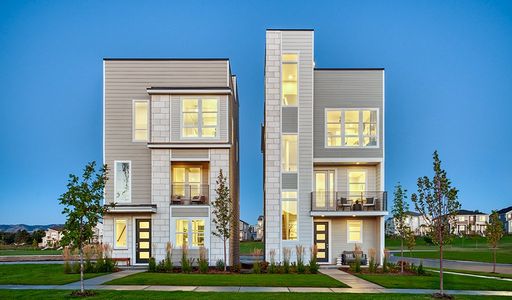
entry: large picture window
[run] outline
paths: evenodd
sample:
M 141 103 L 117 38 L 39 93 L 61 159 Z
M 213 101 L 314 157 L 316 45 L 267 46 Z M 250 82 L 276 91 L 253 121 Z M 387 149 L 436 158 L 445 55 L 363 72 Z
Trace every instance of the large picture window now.
M 218 99 L 209 97 L 188 97 L 182 99 L 182 136 L 188 138 L 214 138 L 217 136 L 218 122 Z
M 114 248 L 118 249 L 123 248 L 127 248 L 127 220 L 125 219 L 115 219 L 114 224 L 114 233 L 115 237 L 114 244 Z
M 137 100 L 133 102 L 133 141 L 148 141 L 149 115 L 149 101 L 145 100 Z
M 282 172 L 297 172 L 297 134 L 291 135 L 287 134 L 282 136 L 282 147 L 281 151 L 282 155 Z
M 282 106 L 297 106 L 298 86 L 298 54 L 282 54 L 282 84 L 281 88 L 282 92 Z
M 176 224 L 175 239 L 177 247 L 181 247 L 185 246 L 193 248 L 197 248 L 205 245 L 205 219 L 176 219 Z
M 128 161 L 115 161 L 114 180 L 114 202 L 131 202 L 131 163 Z
M 326 112 L 326 143 L 327 147 L 373 147 L 377 146 L 377 125 L 377 109 L 328 109 Z
M 347 242 L 350 243 L 362 243 L 362 221 L 360 220 L 348 220 L 347 223 L 347 232 L 348 230 L 347 238 Z
M 282 194 L 282 240 L 296 240 L 297 238 L 297 191 L 283 191 Z

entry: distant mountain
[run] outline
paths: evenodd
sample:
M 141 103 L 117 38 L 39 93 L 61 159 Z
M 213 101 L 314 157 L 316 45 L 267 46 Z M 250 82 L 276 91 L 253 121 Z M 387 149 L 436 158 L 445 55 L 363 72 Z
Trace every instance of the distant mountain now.
M 32 232 L 38 230 L 47 230 L 48 228 L 62 226 L 62 224 L 57 224 L 37 225 L 17 224 L 0 224 L 0 231 L 7 232 L 16 232 L 20 230 L 25 230 L 29 232 Z

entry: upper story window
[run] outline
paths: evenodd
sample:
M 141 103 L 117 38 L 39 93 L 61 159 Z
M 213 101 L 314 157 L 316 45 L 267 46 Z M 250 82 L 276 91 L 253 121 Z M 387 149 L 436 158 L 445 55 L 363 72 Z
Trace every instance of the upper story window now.
M 282 172 L 297 172 L 297 134 L 287 134 L 282 136 L 282 147 L 281 151 L 282 155 Z
M 327 147 L 376 147 L 377 145 L 378 124 L 377 119 L 377 109 L 328 109 L 326 112 L 326 143 Z
M 149 100 L 134 100 L 133 103 L 133 141 L 147 141 L 149 136 L 148 132 L 149 124 Z
M 206 97 L 187 97 L 182 99 L 182 136 L 186 138 L 213 138 L 217 137 L 218 127 L 218 98 Z
M 282 54 L 282 83 L 281 87 L 282 93 L 282 106 L 297 106 L 298 86 L 298 54 Z
M 131 161 L 115 161 L 114 166 L 115 170 L 114 171 L 114 196 L 115 202 L 131 202 Z

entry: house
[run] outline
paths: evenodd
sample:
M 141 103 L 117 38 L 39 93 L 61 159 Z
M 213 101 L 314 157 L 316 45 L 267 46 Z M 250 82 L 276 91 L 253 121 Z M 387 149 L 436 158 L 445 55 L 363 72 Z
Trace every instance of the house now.
M 484 235 L 487 224 L 489 220 L 489 215 L 478 211 L 479 210 L 473 211 L 461 209 L 456 212 L 455 218 L 451 221 L 452 231 L 454 234 L 458 235 L 473 234 Z
M 48 228 L 45 232 L 45 236 L 42 237 L 42 242 L 38 244 L 38 247 L 43 248 L 56 248 L 60 247 L 60 242 L 62 239 L 63 235 L 62 230 L 63 232 L 63 226 L 56 226 L 54 227 Z
M 228 265 L 237 264 L 239 247 L 238 225 L 239 215 L 239 162 L 238 103 L 237 81 L 228 59 L 127 59 L 105 58 L 104 62 L 103 161 L 110 167 L 109 178 L 105 188 L 105 203 L 117 203 L 104 217 L 103 228 L 103 242 L 113 245 L 113 258 L 128 260 L 133 264 L 147 264 L 151 256 L 159 261 L 165 258 L 167 242 L 174 246 L 173 259 L 177 263 L 181 256 L 183 246 L 189 248 L 189 257 L 198 258 L 200 247 L 206 247 L 210 266 L 224 257 L 223 240 L 212 234 L 215 228 L 212 204 L 216 198 L 217 179 L 221 170 L 227 179 L 233 208 L 231 237 L 228 241 Z
M 247 241 L 251 239 L 251 233 L 250 229 L 251 226 L 246 222 L 242 220 L 239 220 L 239 240 L 242 241 Z
M 267 29 L 266 33 L 265 66 L 265 115 L 262 130 L 262 145 L 264 172 L 264 228 L 265 256 L 267 260 L 271 251 L 275 251 L 277 261 L 282 261 L 285 248 L 292 249 L 291 260 L 296 261 L 296 246 L 301 245 L 308 249 L 315 244 L 318 250 L 317 259 L 322 264 L 335 264 L 344 251 L 353 251 L 357 245 L 367 255 L 375 249 L 377 262 L 382 262 L 384 246 L 384 219 L 387 214 L 387 195 L 384 189 L 385 141 L 384 68 L 319 68 L 314 65 L 314 30 Z
M 262 241 L 264 236 L 264 217 L 260 215 L 257 220 L 257 224 L 254 226 L 255 234 L 255 240 Z
M 508 206 L 510 207 L 504 208 L 498 211 L 499 217 L 504 226 L 504 230 L 506 234 L 512 234 L 512 206 Z
M 416 236 L 421 236 L 425 235 L 428 231 L 428 226 L 426 221 L 424 217 L 420 214 L 412 211 L 408 211 L 404 214 L 406 215 L 405 219 L 405 223 L 412 231 Z M 386 235 L 393 235 L 397 234 L 396 229 L 396 224 L 394 218 L 391 217 L 386 220 Z
M 93 234 L 92 243 L 102 243 L 103 237 L 103 223 L 99 222 L 93 229 Z

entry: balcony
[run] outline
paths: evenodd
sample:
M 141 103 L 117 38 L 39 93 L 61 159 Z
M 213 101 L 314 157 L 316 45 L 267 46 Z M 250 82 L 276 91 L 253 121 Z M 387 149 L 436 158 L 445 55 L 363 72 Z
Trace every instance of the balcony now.
M 387 211 L 387 192 L 383 191 L 374 191 L 356 192 L 358 193 L 344 191 L 336 192 L 325 192 L 311 192 L 311 211 L 314 212 L 382 212 Z
M 171 187 L 171 200 L 170 198 L 171 205 L 209 205 L 209 185 L 197 184 L 172 184 Z

